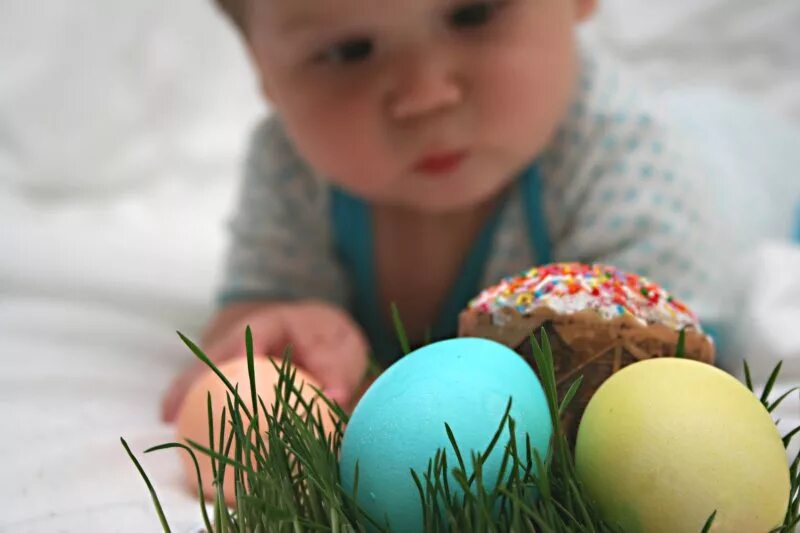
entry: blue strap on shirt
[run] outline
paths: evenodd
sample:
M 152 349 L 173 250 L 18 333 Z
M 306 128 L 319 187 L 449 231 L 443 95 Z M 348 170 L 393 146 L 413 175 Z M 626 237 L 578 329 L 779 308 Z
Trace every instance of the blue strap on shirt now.
M 353 304 L 356 318 L 364 328 L 377 360 L 388 365 L 401 355 L 399 343 L 384 319 L 385 314 L 380 310 L 375 266 L 373 234 L 368 204 L 338 188 L 334 187 L 331 194 L 331 213 L 335 239 L 340 259 L 349 273 L 354 291 Z M 504 203 L 500 203 L 484 226 L 466 258 L 461 271 L 443 304 L 436 322 L 431 328 L 431 339 L 436 340 L 455 336 L 457 332 L 458 316 L 468 303 L 482 289 L 481 282 L 492 246 Z M 520 177 L 523 197 L 531 242 L 539 263 L 550 262 L 550 241 L 541 204 L 542 187 L 538 168 L 534 163 Z
M 378 287 L 375 268 L 373 235 L 368 206 L 362 201 L 336 188 L 332 196 L 332 211 L 335 231 L 340 257 L 350 275 L 354 291 L 354 308 L 357 320 L 364 328 L 377 360 L 386 365 L 401 355 L 399 342 L 384 319 L 385 313 L 379 308 Z M 435 340 L 455 336 L 458 314 L 476 293 L 479 287 L 485 261 L 488 256 L 499 217 L 496 211 L 487 222 L 473 246 L 455 283 L 448 294 L 436 323 L 431 327 L 431 339 Z

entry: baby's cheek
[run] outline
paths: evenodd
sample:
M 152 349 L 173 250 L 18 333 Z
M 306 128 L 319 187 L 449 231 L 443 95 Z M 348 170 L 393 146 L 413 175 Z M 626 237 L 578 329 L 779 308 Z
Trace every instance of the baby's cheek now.
M 541 146 L 546 142 L 566 113 L 574 92 L 575 66 L 574 46 L 567 40 L 543 43 L 541 47 L 535 46 L 517 49 L 498 55 L 490 62 L 482 62 L 478 76 L 481 81 L 476 94 L 480 101 L 482 127 L 497 136 L 506 136 L 504 144 L 513 146 L 517 140 L 530 147 L 532 142 Z
M 383 140 L 385 136 L 381 129 L 375 112 L 367 101 L 358 101 L 352 98 L 343 98 L 337 102 L 329 102 L 325 105 L 306 106 L 301 112 L 296 114 L 292 123 L 287 126 L 300 153 L 312 166 L 315 170 L 334 182 L 355 192 L 360 192 L 373 187 L 387 174 L 387 149 Z

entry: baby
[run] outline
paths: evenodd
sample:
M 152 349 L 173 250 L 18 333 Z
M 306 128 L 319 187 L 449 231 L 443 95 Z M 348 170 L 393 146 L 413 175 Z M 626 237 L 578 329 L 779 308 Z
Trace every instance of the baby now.
M 693 153 L 668 129 L 656 102 L 648 100 L 612 65 L 578 46 L 575 28 L 595 10 L 595 0 L 218 0 L 242 32 L 266 98 L 276 111 L 253 134 L 238 210 L 232 222 L 232 240 L 219 311 L 205 335 L 204 346 L 215 361 L 243 356 L 245 325 L 252 326 L 256 352 L 279 355 L 291 344 L 294 361 L 317 378 L 331 398 L 349 406 L 366 371 L 369 353 L 386 365 L 401 353 L 392 334 L 390 304 L 397 304 L 412 344 L 455 335 L 458 313 L 481 288 L 532 265 L 555 261 L 604 262 L 651 277 L 690 303 L 707 325 L 718 319 L 721 305 L 711 275 L 724 256 L 703 171 Z M 169 420 L 198 370 L 197 366 L 176 379 L 164 402 L 164 415 Z

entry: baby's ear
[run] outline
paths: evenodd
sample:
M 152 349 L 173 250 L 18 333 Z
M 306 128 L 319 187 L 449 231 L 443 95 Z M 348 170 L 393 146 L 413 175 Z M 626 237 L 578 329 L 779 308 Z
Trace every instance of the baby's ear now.
M 590 18 L 596 9 L 597 5 L 597 0 L 575 0 L 576 4 L 576 17 L 578 22 L 582 22 Z

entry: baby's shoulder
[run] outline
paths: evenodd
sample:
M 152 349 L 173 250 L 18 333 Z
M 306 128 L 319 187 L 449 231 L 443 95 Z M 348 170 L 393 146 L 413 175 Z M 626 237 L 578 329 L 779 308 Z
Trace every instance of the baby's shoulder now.
M 612 156 L 624 156 L 640 149 L 640 140 L 656 140 L 670 135 L 669 121 L 660 112 L 659 97 L 655 90 L 629 70 L 611 58 L 599 54 L 582 56 L 577 92 L 568 114 L 562 125 L 556 144 L 561 144 L 562 150 L 570 150 L 576 155 L 602 152 Z
M 586 185 L 597 181 L 641 179 L 643 183 L 660 171 L 671 177 L 675 167 L 696 156 L 682 140 L 680 131 L 665 113 L 658 93 L 635 75 L 607 56 L 583 54 L 581 61 L 576 95 L 566 117 L 557 131 L 551 144 L 542 156 L 542 169 L 546 180 L 558 188 Z

